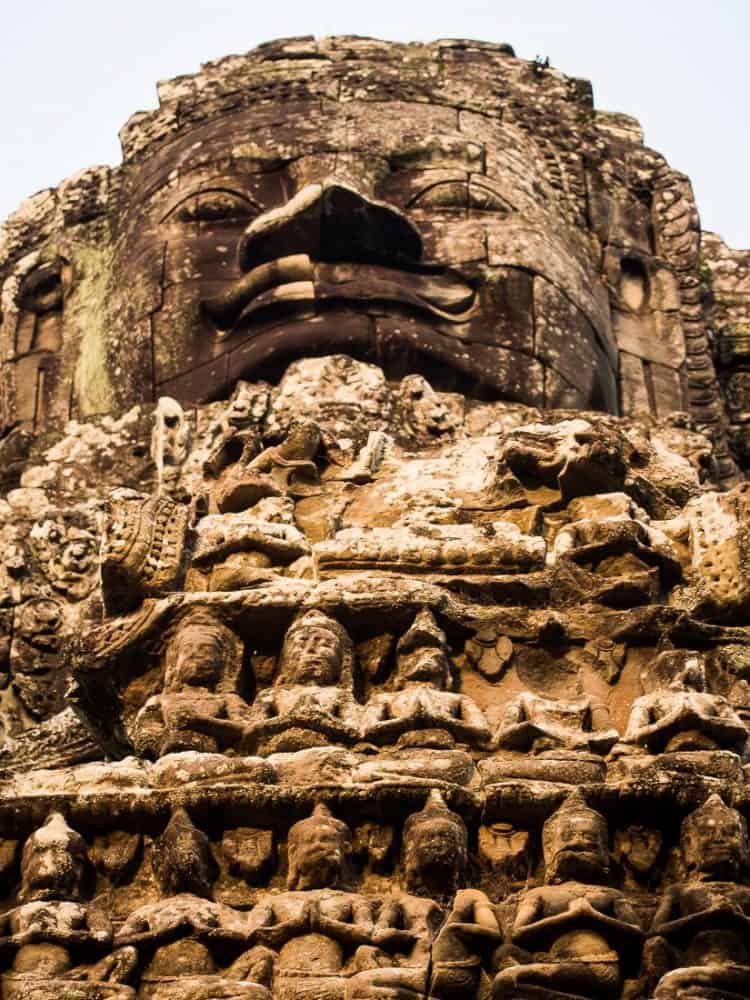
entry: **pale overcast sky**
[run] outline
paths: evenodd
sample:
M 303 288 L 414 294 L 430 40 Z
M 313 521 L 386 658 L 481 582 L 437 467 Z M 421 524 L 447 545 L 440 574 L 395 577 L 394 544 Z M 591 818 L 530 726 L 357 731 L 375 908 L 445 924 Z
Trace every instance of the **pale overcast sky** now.
M 570 75 L 587 77 L 593 81 L 596 107 L 634 114 L 645 128 L 646 141 L 692 178 L 704 228 L 717 231 L 734 247 L 750 247 L 750 213 L 745 180 L 750 160 L 750 134 L 747 111 L 750 2 L 741 0 L 481 0 L 450 4 L 436 0 L 375 0 L 367 4 L 330 0 L 125 0 L 4 0 L 0 95 L 4 154 L 0 160 L 0 219 L 6 216 L 23 198 L 89 165 L 120 162 L 117 131 L 133 111 L 156 106 L 155 80 L 195 71 L 201 62 L 248 49 L 271 38 L 295 35 L 358 34 L 397 40 L 424 41 L 448 36 L 510 42 L 520 57 L 548 56 L 553 66 Z

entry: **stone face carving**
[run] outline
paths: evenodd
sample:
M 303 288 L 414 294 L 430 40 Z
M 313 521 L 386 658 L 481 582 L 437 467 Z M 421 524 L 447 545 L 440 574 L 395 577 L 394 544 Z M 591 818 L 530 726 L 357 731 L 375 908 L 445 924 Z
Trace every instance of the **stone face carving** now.
M 15 1000 L 563 1000 L 750 999 L 748 852 L 750 676 L 746 380 L 750 292 L 748 255 L 701 231 L 689 182 L 646 146 L 633 118 L 594 109 L 589 83 L 515 57 L 509 46 L 455 39 L 408 46 L 348 37 L 276 41 L 159 85 L 159 107 L 125 124 L 121 166 L 88 170 L 31 199 L 0 228 L 0 961 L 0 993 Z
M 422 811 L 409 817 L 404 828 L 403 866 L 407 891 L 430 898 L 451 898 L 457 889 L 462 886 L 466 875 L 468 839 L 467 830 L 461 818 L 447 808 L 439 793 L 431 793 L 430 798 Z
M 253 704 L 251 727 L 248 731 L 248 741 L 266 750 L 289 750 L 334 743 L 353 743 L 358 737 L 360 712 L 352 693 L 353 654 L 350 640 L 345 631 L 335 620 L 319 612 L 309 612 L 291 625 L 285 636 L 272 686 L 258 694 Z
M 447 382 L 551 407 L 616 409 L 618 353 L 626 411 L 662 415 L 688 406 L 720 438 L 721 407 L 707 341 L 701 334 L 699 231 L 690 186 L 644 145 L 638 125 L 612 126 L 613 116 L 593 110 L 590 89 L 552 72 L 538 77 L 506 51 L 441 42 L 426 46 L 363 46 L 329 40 L 316 41 L 300 59 L 263 49 L 160 89 L 160 110 L 133 118 L 122 132 L 124 164 L 115 170 L 88 171 L 95 193 L 84 216 L 66 211 L 77 182 L 62 186 L 57 209 L 42 201 L 10 227 L 4 335 L 14 343 L 8 367 L 12 405 L 33 421 L 38 350 L 53 368 L 43 384 L 48 401 L 37 422 L 70 409 L 71 375 L 53 367 L 85 313 L 104 305 L 113 330 L 93 349 L 150 362 L 134 369 L 129 386 L 116 386 L 90 362 L 78 374 L 72 403 L 88 414 L 105 400 L 123 406 L 167 393 L 182 403 L 212 398 L 241 376 L 264 374 L 307 354 L 344 352 L 380 358 L 395 376 L 444 370 Z M 87 249 L 114 264 L 123 292 L 107 295 L 92 276 L 72 284 L 77 244 L 69 249 L 72 261 L 53 253 L 54 239 L 73 217 Z M 482 86 L 487 73 L 514 97 L 513 112 L 501 116 Z M 389 84 L 360 88 L 352 81 L 372 75 L 375 48 Z M 679 379 L 689 360 L 700 382 L 683 392 Z M 352 117 L 363 139 L 355 154 L 348 139 Z M 543 93 L 550 121 L 538 119 L 538 94 Z M 257 114 L 257 94 L 264 91 L 268 114 Z M 235 142 L 239 133 L 255 136 L 248 146 Z M 106 230 L 120 238 L 112 246 L 101 237 Z M 175 101 L 190 111 L 177 117 Z M 293 110 L 285 94 L 295 91 Z

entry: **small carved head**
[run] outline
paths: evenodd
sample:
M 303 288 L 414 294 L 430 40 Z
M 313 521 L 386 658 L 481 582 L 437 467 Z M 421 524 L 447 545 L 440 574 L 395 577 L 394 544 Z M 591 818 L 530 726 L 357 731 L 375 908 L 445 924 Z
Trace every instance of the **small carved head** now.
M 54 900 L 78 901 L 83 897 L 87 878 L 90 873 L 90 863 L 86 843 L 82 837 L 68 825 L 61 813 L 52 813 L 43 826 L 28 838 L 23 850 L 21 864 L 22 881 L 18 901 L 23 903 L 35 901 Z
M 155 876 L 165 896 L 186 892 L 209 898 L 216 868 L 207 837 L 204 833 L 196 828 L 184 808 L 178 808 L 174 812 L 166 828 L 154 845 L 152 863 Z
M 484 866 L 494 872 L 513 878 L 520 878 L 527 875 L 531 866 L 530 845 L 530 837 L 528 831 L 515 828 L 512 824 L 505 822 L 498 822 L 479 827 L 478 838 L 479 856 Z
M 268 387 L 264 385 L 258 385 L 239 380 L 236 384 L 231 397 L 224 413 L 224 418 L 229 426 L 241 430 L 262 418 L 266 411 L 268 403 Z
M 397 666 L 394 678 L 394 686 L 400 689 L 411 683 L 428 684 L 440 690 L 447 689 L 450 679 L 450 663 L 446 654 L 447 643 L 445 634 L 438 625 L 432 613 L 427 609 L 422 609 L 415 618 L 410 628 L 401 638 L 397 646 Z
M 466 825 L 460 816 L 449 809 L 438 791 L 432 790 L 423 810 L 410 816 L 404 825 L 403 838 L 403 866 L 407 890 L 416 894 L 440 899 L 450 896 L 463 884 L 468 858 L 468 837 Z
M 681 826 L 680 844 L 687 871 L 708 880 L 736 880 L 750 863 L 750 848 L 746 820 L 737 810 L 727 807 L 719 795 L 714 793 L 701 806 L 686 817 Z
M 287 888 L 306 890 L 337 887 L 343 880 L 345 861 L 351 850 L 351 834 L 347 825 L 334 817 L 325 805 L 317 804 L 310 817 L 293 824 L 288 835 L 288 867 Z
M 233 632 L 211 613 L 201 609 L 197 609 L 188 613 L 178 624 L 167 646 L 164 685 L 165 691 L 178 691 L 187 687 L 225 690 L 233 688 L 232 679 L 240 669 L 241 653 L 239 640 Z
M 614 855 L 628 869 L 640 877 L 647 876 L 651 871 L 658 858 L 663 842 L 663 837 L 659 830 L 641 825 L 635 824 L 617 832 L 614 844 Z
M 347 668 L 351 667 L 351 642 L 346 632 L 338 622 L 322 612 L 313 609 L 292 623 L 286 634 L 281 652 L 275 684 L 307 684 L 323 686 L 335 685 L 340 681 Z
M 154 415 L 154 422 L 151 441 L 151 456 L 159 470 L 172 466 L 181 466 L 185 461 L 189 452 L 191 427 L 189 421 L 180 404 L 174 398 L 163 396 L 158 400 Z
M 550 883 L 574 880 L 586 882 L 601 882 L 608 874 L 608 834 L 606 820 L 601 814 L 589 807 L 580 791 L 576 789 L 544 824 L 542 838 L 545 867 L 545 882 Z

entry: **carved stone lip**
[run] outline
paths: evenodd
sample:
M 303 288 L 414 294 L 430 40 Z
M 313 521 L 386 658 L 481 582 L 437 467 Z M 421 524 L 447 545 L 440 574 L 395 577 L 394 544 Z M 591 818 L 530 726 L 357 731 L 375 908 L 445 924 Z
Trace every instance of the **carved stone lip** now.
M 305 254 L 296 254 L 260 265 L 244 275 L 223 293 L 203 303 L 204 309 L 216 324 L 218 337 L 223 339 L 240 330 L 245 331 L 271 313 L 292 313 L 321 306 L 325 310 L 335 303 L 359 310 L 365 304 L 400 304 L 426 313 L 440 320 L 456 324 L 464 322 L 471 316 L 476 302 L 476 292 L 466 281 L 447 273 L 419 273 L 371 264 L 315 261 Z

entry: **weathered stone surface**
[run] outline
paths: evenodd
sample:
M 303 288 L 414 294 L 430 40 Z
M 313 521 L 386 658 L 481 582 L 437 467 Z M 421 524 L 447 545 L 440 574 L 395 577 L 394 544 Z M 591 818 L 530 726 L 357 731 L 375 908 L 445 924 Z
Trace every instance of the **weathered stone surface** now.
M 710 999 L 750 997 L 748 853 L 750 657 L 746 410 L 750 371 L 748 256 L 701 232 L 690 184 L 648 148 L 634 119 L 593 109 L 590 86 L 501 46 L 458 39 L 410 46 L 357 38 L 283 39 L 159 85 L 159 110 L 136 114 L 122 130 L 124 164 L 85 171 L 27 202 L 0 230 L 0 876 L 5 899 L 0 936 L 0 991 L 15 1000 L 280 1000 Z

